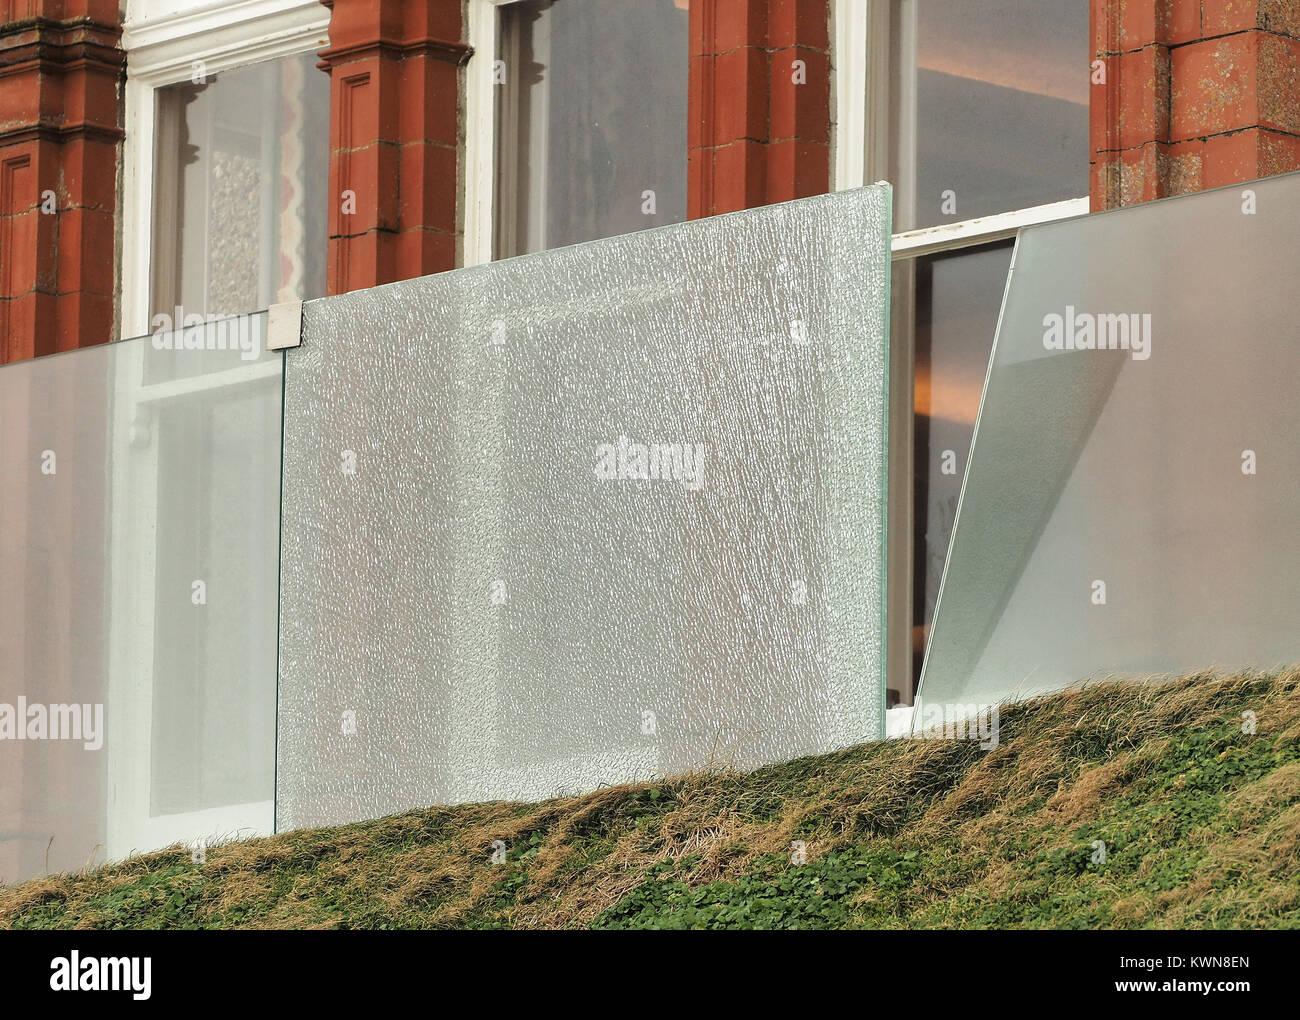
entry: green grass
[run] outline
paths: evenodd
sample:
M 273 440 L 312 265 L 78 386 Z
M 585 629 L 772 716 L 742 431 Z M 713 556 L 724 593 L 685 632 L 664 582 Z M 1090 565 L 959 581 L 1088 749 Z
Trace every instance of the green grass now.
M 334 829 L 305 830 L 211 848 L 201 866 L 177 848 L 83 874 L 55 876 L 0 890 L 0 925 L 17 928 L 409 928 L 1300 927 L 1300 670 L 1268 675 L 1202 676 L 1157 683 L 1097 684 L 1003 708 L 999 746 L 987 752 L 968 741 L 922 740 L 879 742 L 739 774 L 700 774 L 535 804 L 499 803 L 433 808 Z M 497 839 L 508 848 L 503 863 L 490 860 Z

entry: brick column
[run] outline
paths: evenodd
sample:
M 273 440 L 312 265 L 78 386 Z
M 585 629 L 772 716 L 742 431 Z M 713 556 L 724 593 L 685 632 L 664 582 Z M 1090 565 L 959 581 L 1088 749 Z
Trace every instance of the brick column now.
M 1106 82 L 1092 85 L 1090 144 L 1092 209 L 1099 210 L 1239 182 L 1300 169 L 1300 5 L 1293 0 L 1090 0 L 1094 59 L 1102 61 Z
M 117 0 L 0 0 L 0 363 L 101 343 L 114 338 L 116 172 L 122 135 L 119 90 L 124 68 Z
M 827 0 L 692 0 L 690 7 L 690 37 L 688 215 L 696 218 L 829 191 L 830 147 L 829 13 Z
M 339 293 L 455 268 L 460 227 L 458 214 L 460 71 L 470 52 L 463 39 L 461 0 L 321 0 L 331 11 L 330 46 L 319 55 L 331 78 L 331 129 L 328 292 Z

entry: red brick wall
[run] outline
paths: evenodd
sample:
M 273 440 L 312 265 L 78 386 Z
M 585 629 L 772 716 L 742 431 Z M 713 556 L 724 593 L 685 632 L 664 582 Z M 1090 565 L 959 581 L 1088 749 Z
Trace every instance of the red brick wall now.
M 690 57 L 688 161 L 688 214 L 691 219 L 829 191 L 830 155 L 830 81 L 828 0 L 692 0 L 690 7 Z M 796 85 L 792 64 L 797 60 L 804 61 L 806 82 Z
M 121 133 L 119 85 L 123 72 L 117 0 L 0 0 L 0 363 L 106 342 L 115 336 L 115 228 L 117 171 Z
M 340 293 L 453 268 L 457 263 L 460 125 L 460 68 L 470 53 L 463 40 L 462 0 L 321 0 L 331 10 L 330 47 L 319 54 L 331 77 L 331 131 L 328 293 Z M 354 196 L 355 212 L 345 209 L 348 192 Z
M 123 68 L 117 0 L 0 0 L 0 362 L 107 341 L 115 335 L 116 176 L 121 136 L 120 84 Z M 1300 3 L 1295 0 L 1091 0 L 1094 56 L 1103 62 L 1106 83 L 1093 86 L 1091 157 L 1093 206 L 1104 208 L 1300 169 Z M 461 0 L 321 0 L 332 9 L 330 46 L 320 56 L 332 79 L 329 250 L 329 291 L 335 293 L 455 267 L 458 258 L 463 144 L 461 67 L 468 58 Z M 824 192 L 830 184 L 829 0 L 691 0 L 687 210 L 696 217 Z M 40 198 L 53 191 L 54 213 L 42 215 Z M 806 83 L 795 84 L 792 63 L 804 62 Z M 347 192 L 355 195 L 355 212 L 343 208 Z
M 1093 55 L 1104 63 L 1106 82 L 1092 85 L 1091 124 L 1091 193 L 1093 209 L 1115 207 L 1300 169 L 1300 4 L 1295 0 L 1091 0 Z

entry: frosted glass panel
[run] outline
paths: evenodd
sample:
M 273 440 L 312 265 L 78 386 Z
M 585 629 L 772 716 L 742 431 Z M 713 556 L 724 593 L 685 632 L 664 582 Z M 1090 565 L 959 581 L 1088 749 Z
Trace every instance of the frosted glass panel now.
M 882 561 L 889 188 L 879 186 L 619 237 L 313 302 L 305 307 L 304 344 L 287 355 L 277 826 L 285 828 L 369 817 L 431 803 L 507 797 L 532 798 L 719 763 L 744 767 L 873 738 L 882 732 Z
M 263 315 L 0 367 L 0 793 L 0 882 L 10 882 L 186 841 L 270 831 L 273 821 L 276 618 L 282 355 L 262 356 Z
M 924 654 L 925 644 L 940 586 L 961 487 L 1011 259 L 1013 242 L 894 261 L 891 314 L 894 343 L 899 343 L 900 330 L 911 330 L 913 338 L 913 439 L 915 458 L 913 485 L 913 662 L 915 672 L 899 700 L 911 705 Z
M 1024 230 L 1019 238 L 920 688 L 925 703 L 981 703 L 1048 690 L 1096 676 L 1277 665 L 1300 660 L 1300 531 L 1296 525 L 1300 494 L 1300 410 L 1294 392 L 1300 369 L 1295 333 L 1300 307 L 1294 284 L 1300 241 L 1293 224 L 1300 205 L 1300 175 L 1250 184 L 1258 212 L 1247 215 L 1239 187 Z

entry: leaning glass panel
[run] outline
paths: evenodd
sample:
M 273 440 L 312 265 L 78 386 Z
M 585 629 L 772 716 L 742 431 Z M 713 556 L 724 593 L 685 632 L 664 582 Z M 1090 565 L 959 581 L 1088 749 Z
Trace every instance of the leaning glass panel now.
M 1300 176 L 1290 176 L 1022 230 L 1015 253 L 921 681 L 925 711 L 942 704 L 978 705 L 1049 690 L 1094 677 L 1275 666 L 1299 660 L 1300 542 L 1295 510 L 1300 503 L 1300 408 L 1293 395 L 1300 364 L 1293 328 L 1300 314 L 1293 277 L 1300 262 Z
M 912 627 L 914 675 L 886 693 L 889 706 L 912 704 L 957 508 L 962 476 L 972 437 L 1014 243 L 1007 242 L 894 261 L 891 301 L 891 340 L 896 350 L 911 348 L 913 384 L 912 440 L 915 460 L 912 494 Z
M 305 306 L 304 345 L 287 353 L 277 827 L 345 822 L 439 802 L 546 796 L 697 768 L 746 767 L 881 736 L 885 401 L 889 188 L 879 186 L 627 235 L 313 302 Z
M 263 314 L 234 319 L 0 367 L 0 716 L 0 881 L 10 882 L 167 846 L 270 831 L 273 825 L 274 725 L 282 354 L 262 355 Z

